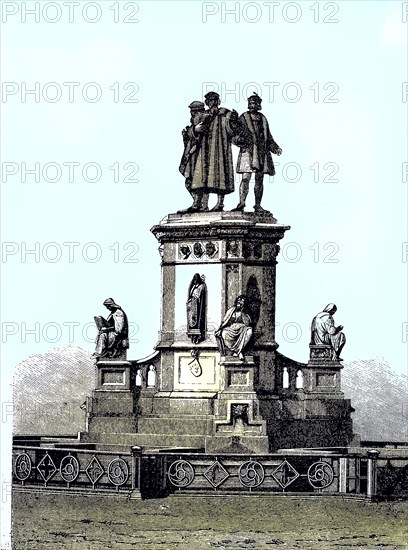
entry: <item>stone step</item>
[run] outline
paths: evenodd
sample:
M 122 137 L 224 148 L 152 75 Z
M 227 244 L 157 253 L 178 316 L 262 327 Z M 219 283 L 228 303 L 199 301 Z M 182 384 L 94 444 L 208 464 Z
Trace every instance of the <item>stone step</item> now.
M 182 417 L 168 417 L 161 416 L 157 417 L 138 417 L 138 433 L 180 435 L 209 435 L 212 433 L 213 423 L 213 418 L 202 416 L 194 418 Z
M 106 433 L 97 433 L 89 434 L 90 441 L 96 441 L 101 444 L 110 444 L 132 446 L 139 446 L 152 448 L 169 447 L 178 448 L 182 447 L 203 449 L 205 445 L 205 436 L 195 435 L 179 435 L 157 434 L 123 433 Z
M 120 432 L 131 433 L 137 431 L 137 425 L 136 420 L 133 416 L 125 417 L 99 416 L 95 416 L 90 418 L 88 422 L 88 426 L 90 433 L 109 432 Z
M 173 395 L 173 397 L 150 397 L 146 398 L 141 396 L 138 401 L 137 404 L 142 416 L 149 414 L 162 415 L 178 415 L 182 416 L 189 415 L 209 415 L 213 414 L 214 404 L 214 399 L 210 398 L 203 399 L 197 398 L 192 399 L 187 397 L 183 397 L 182 392 L 178 392 L 178 395 Z
M 96 415 L 113 413 L 111 414 L 126 414 L 133 413 L 134 407 L 134 401 L 132 393 L 123 392 L 115 394 L 112 392 L 99 392 L 92 397 L 91 408 L 91 412 Z

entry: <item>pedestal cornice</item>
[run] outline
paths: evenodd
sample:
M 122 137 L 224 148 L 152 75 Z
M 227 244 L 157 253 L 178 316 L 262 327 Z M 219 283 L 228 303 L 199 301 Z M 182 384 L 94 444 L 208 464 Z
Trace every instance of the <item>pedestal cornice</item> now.
M 268 214 L 262 215 L 246 212 L 202 212 L 191 214 L 169 214 L 159 224 L 152 227 L 151 231 L 160 242 L 185 240 L 187 235 L 191 238 L 202 238 L 223 239 L 231 237 L 238 238 L 264 239 L 279 240 L 284 236 L 285 231 L 291 228 L 287 225 L 280 225 L 272 215 Z

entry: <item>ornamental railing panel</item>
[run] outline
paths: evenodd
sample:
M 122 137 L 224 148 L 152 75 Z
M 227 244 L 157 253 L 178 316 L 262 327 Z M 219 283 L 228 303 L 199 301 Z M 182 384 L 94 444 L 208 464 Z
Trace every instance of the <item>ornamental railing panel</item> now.
M 51 489 L 71 490 L 100 492 L 101 491 L 127 492 L 140 488 L 140 454 L 131 452 L 119 453 L 112 451 L 101 451 L 72 448 L 50 448 L 35 446 L 14 446 L 13 451 L 13 483 L 27 488 L 35 486 Z
M 166 454 L 165 462 L 167 491 L 171 493 L 186 492 L 205 493 L 211 491 L 222 493 L 246 492 L 253 493 L 259 492 L 303 494 L 334 494 L 338 493 L 365 494 L 367 490 L 367 460 L 359 457 L 326 454 L 312 456 L 278 455 L 249 456 L 241 455 L 206 455 L 178 454 Z

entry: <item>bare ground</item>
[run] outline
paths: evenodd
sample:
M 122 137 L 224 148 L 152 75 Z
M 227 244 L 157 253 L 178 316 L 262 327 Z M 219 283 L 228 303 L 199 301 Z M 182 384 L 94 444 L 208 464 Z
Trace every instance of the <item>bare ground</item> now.
M 408 549 L 408 502 L 376 503 L 328 498 L 308 499 L 264 496 L 196 497 L 173 497 L 157 500 L 130 500 L 73 495 L 29 494 L 15 493 L 13 497 L 13 550 L 38 549 L 73 549 L 78 550 L 133 549 L 148 550 L 161 549 L 200 550 L 271 549 L 276 547 L 289 549 L 308 548 L 347 550 L 360 548 L 381 550 Z

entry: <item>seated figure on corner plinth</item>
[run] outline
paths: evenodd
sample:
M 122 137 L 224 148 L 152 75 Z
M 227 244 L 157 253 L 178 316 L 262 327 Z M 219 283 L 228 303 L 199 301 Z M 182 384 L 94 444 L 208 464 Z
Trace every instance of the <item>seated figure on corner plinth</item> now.
M 128 322 L 126 314 L 120 306 L 116 304 L 112 298 L 108 298 L 102 304 L 111 312 L 107 319 L 101 316 L 94 317 L 95 322 L 98 329 L 98 334 L 96 340 L 96 347 L 93 356 L 97 361 L 102 358 L 114 358 L 121 355 L 129 348 L 128 331 Z
M 251 326 L 252 323 L 251 318 L 245 311 L 246 299 L 245 295 L 241 295 L 236 298 L 234 306 L 227 311 L 221 323 L 219 328 L 215 333 L 219 349 L 222 356 L 229 355 L 237 356 L 242 360 L 244 359 L 243 352 L 249 341 L 252 335 L 253 330 Z
M 340 354 L 345 344 L 346 340 L 344 333 L 341 332 L 344 326 L 340 325 L 336 327 L 332 316 L 338 310 L 335 304 L 329 303 L 323 311 L 319 313 L 313 318 L 311 328 L 311 345 L 327 345 L 331 347 L 332 352 L 331 359 L 335 361 L 342 361 Z
M 187 321 L 187 334 L 190 338 L 193 344 L 197 344 L 206 339 L 207 311 L 207 287 L 205 281 L 205 276 L 196 272 L 189 286 L 188 293 L 188 297 L 186 305 Z

